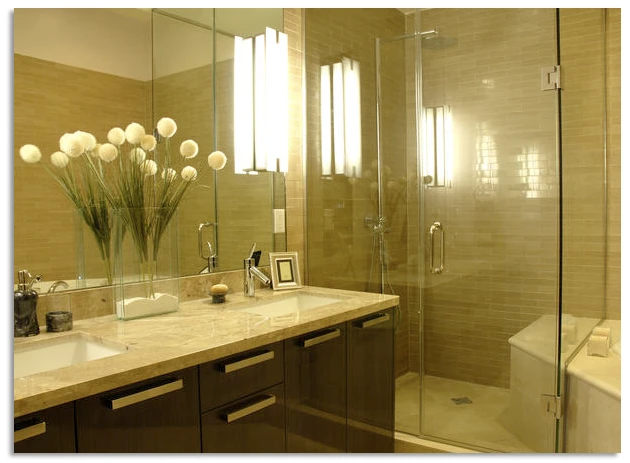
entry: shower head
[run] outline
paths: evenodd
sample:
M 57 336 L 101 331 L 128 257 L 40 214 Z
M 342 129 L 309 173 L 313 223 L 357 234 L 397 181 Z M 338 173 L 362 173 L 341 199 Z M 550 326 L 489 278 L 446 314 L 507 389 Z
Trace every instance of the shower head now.
M 423 41 L 423 47 L 427 49 L 440 50 L 451 47 L 457 44 L 458 42 L 457 38 L 445 36 L 440 35 L 439 31 L 435 32 L 435 33 L 428 35 L 422 37 Z

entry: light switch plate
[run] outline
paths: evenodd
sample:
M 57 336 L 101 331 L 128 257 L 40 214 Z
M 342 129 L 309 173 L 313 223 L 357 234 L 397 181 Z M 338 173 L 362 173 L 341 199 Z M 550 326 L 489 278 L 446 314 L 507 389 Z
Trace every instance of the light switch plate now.
M 274 233 L 285 233 L 285 210 L 283 209 L 274 209 Z

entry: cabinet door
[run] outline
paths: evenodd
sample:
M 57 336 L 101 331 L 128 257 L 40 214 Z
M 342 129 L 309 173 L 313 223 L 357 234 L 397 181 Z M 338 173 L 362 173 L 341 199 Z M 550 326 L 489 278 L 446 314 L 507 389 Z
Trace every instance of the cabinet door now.
M 194 367 L 87 398 L 76 401 L 77 447 L 79 452 L 108 452 L 125 453 L 138 452 L 147 453 L 158 452 L 162 453 L 171 452 L 183 453 L 190 452 L 200 452 L 199 403 L 197 367 Z
M 221 453 L 225 452 L 240 453 L 281 453 L 286 451 L 285 436 L 284 390 L 283 383 L 276 386 L 210 411 L 202 415 L 202 444 L 203 452 L 210 453 Z
M 346 325 L 342 324 L 328 329 L 285 341 L 285 384 L 287 408 L 287 451 L 291 453 L 300 452 L 346 452 Z
M 14 453 L 76 453 L 75 440 L 74 409 L 74 401 L 65 404 L 15 419 L 14 424 Z
M 348 323 L 348 452 L 366 452 L 373 453 L 394 451 L 394 348 L 393 309 L 388 309 Z

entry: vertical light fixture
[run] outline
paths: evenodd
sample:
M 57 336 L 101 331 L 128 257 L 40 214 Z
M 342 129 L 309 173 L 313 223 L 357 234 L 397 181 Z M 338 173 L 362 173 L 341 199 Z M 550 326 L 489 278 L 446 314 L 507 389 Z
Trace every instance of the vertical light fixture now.
M 332 157 L 331 106 L 331 94 L 330 65 L 323 65 L 320 70 L 320 119 L 321 167 L 323 176 L 332 176 Z
M 424 169 L 425 185 L 431 187 L 442 187 L 447 186 L 450 182 L 450 164 L 452 160 L 451 134 L 452 130 L 450 115 L 450 111 L 443 106 L 424 108 L 423 120 L 424 150 Z
M 287 35 L 267 27 L 265 33 L 252 38 L 235 37 L 234 46 L 234 129 L 235 173 L 256 173 L 260 171 L 269 171 L 288 172 L 288 44 Z
M 360 177 L 362 169 L 361 124 L 360 87 L 360 67 L 358 61 L 345 57 L 341 61 L 332 64 L 332 74 L 330 65 L 321 66 L 320 79 L 321 129 L 321 151 L 322 175 L 327 176 L 332 175 L 334 158 L 334 173 L 351 177 Z

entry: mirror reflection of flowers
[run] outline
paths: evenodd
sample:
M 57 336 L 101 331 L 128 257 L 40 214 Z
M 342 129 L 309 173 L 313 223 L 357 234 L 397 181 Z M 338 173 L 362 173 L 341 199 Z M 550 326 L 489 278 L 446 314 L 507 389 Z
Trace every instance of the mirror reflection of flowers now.
M 151 283 L 154 276 L 156 260 L 162 236 L 184 196 L 198 175 L 197 167 L 186 165 L 178 172 L 174 169 L 178 164 L 171 154 L 171 138 L 177 130 L 176 121 L 165 117 L 158 122 L 155 136 L 146 133 L 142 125 L 132 122 L 124 130 L 118 127 L 108 130 L 106 143 L 99 144 L 91 133 L 80 131 L 64 134 L 59 141 L 60 150 L 50 156 L 52 167 L 43 166 L 61 187 L 94 235 L 103 261 L 105 265 L 108 282 L 112 282 L 111 254 L 113 218 L 112 211 L 120 212 L 124 225 L 124 229 L 131 237 L 141 265 L 143 274 Z M 179 151 L 186 164 L 198 155 L 198 144 L 193 140 L 186 140 L 181 143 Z M 20 155 L 25 162 L 36 163 L 41 160 L 41 152 L 36 145 L 25 145 L 20 148 Z M 208 166 L 219 171 L 226 165 L 226 155 L 216 150 L 208 156 Z

